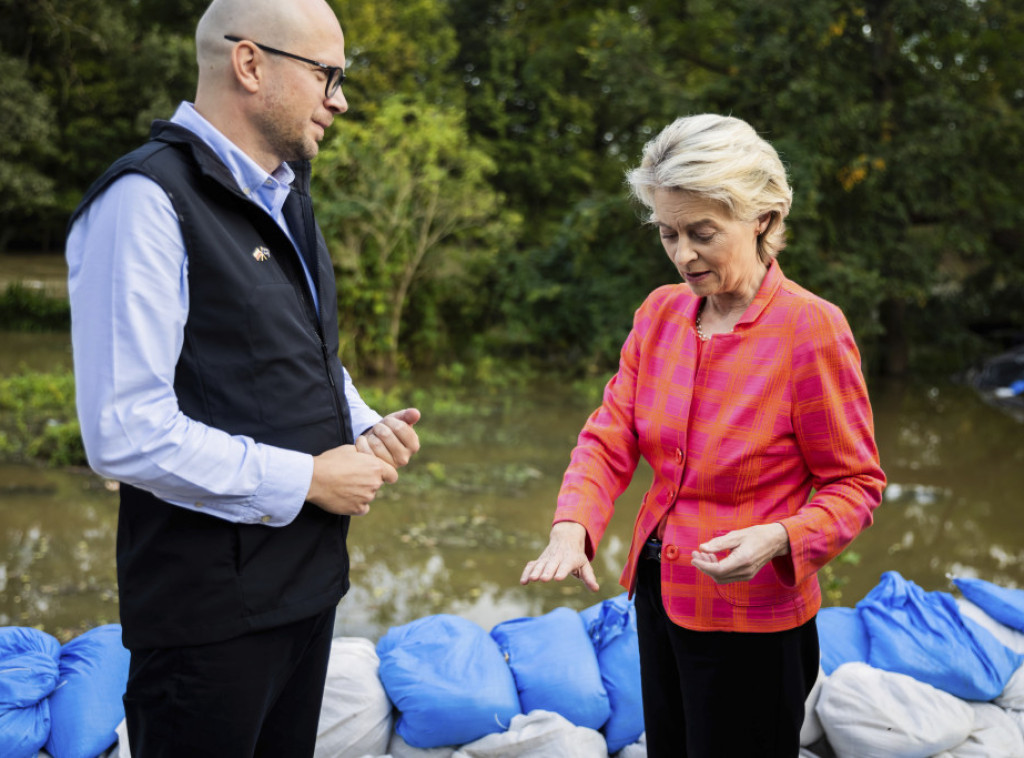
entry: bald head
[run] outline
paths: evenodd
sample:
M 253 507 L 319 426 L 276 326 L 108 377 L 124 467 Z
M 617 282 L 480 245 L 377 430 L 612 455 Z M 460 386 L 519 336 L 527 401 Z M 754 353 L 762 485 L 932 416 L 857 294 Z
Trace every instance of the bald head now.
M 340 25 L 332 9 L 324 0 L 213 0 L 200 20 L 196 31 L 197 59 L 201 76 L 229 67 L 226 54 L 232 43 L 224 39 L 224 35 L 232 35 L 286 50 L 298 47 L 311 36 L 326 33 L 341 36 Z

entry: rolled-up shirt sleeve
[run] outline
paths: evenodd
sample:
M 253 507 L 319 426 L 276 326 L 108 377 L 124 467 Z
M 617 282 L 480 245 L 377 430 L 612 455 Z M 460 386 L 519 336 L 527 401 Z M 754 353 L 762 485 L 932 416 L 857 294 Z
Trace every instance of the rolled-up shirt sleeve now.
M 187 417 L 179 408 L 173 385 L 188 313 L 187 258 L 179 222 L 169 198 L 155 182 L 139 174 L 128 174 L 115 181 L 86 210 L 69 233 L 67 249 L 78 416 L 89 464 L 98 474 L 145 489 L 168 503 L 235 522 L 280 526 L 291 522 L 302 507 L 312 478 L 313 462 L 311 455 L 255 442 L 249 437 L 232 435 Z

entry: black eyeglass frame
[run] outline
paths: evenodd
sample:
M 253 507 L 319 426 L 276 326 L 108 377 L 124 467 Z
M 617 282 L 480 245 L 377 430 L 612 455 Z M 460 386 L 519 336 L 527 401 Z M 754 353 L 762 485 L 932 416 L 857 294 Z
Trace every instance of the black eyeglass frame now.
M 268 53 L 287 57 L 319 68 L 326 73 L 327 77 L 325 84 L 325 98 L 330 99 L 336 94 L 346 79 L 345 68 L 325 64 L 321 62 L 268 46 L 255 41 L 231 35 L 224 35 L 224 39 L 236 43 L 245 41 Z

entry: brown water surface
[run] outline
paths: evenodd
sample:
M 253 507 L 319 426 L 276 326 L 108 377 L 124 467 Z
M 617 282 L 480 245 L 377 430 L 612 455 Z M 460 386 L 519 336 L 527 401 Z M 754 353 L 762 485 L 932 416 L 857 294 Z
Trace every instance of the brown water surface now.
M 338 608 L 338 633 L 376 639 L 390 627 L 433 613 L 451 613 L 472 619 L 486 628 L 506 619 L 543 613 L 561 605 L 581 609 L 622 591 L 617 582 L 636 508 L 651 475 L 643 468 L 624 495 L 594 564 L 602 589 L 595 596 L 573 580 L 563 584 L 519 586 L 521 567 L 543 548 L 560 479 L 577 433 L 592 407 L 575 392 L 550 381 L 540 386 L 493 395 L 466 393 L 464 400 L 424 418 L 420 425 L 424 448 L 396 485 L 387 485 L 367 516 L 354 520 L 351 535 L 353 588 Z M 884 571 L 895 569 L 927 590 L 951 590 L 947 574 L 978 576 L 1011 587 L 1024 587 L 1024 520 L 1020 513 L 1024 481 L 1024 426 L 979 400 L 970 389 L 951 384 L 911 386 L 887 385 L 872 387 L 878 440 L 890 484 L 874 525 L 853 544 L 860 563 L 835 563 L 834 574 L 842 581 L 840 604 L 851 606 L 871 589 Z M 8 465 L 0 468 L 0 624 L 35 625 L 66 639 L 85 629 L 117 619 L 114 547 L 118 495 L 91 473 Z M 45 354 L 62 361 L 65 349 L 56 338 Z M 0 334 L 0 352 L 9 357 L 7 337 Z

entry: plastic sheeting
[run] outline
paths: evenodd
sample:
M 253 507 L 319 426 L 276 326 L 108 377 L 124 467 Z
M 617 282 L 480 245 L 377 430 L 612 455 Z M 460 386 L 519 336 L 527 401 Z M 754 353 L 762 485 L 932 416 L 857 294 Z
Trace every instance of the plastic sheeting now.
M 515 680 L 523 713 L 541 710 L 558 713 L 574 725 L 598 730 L 607 722 L 611 712 L 608 694 L 603 683 L 597 656 L 580 615 L 569 608 L 557 608 L 544 616 L 519 618 L 497 624 L 490 633 L 502 652 Z
M 440 614 L 422 618 L 400 627 L 392 627 L 377 644 L 377 652 L 380 658 L 380 677 L 391 700 L 399 712 L 395 729 L 410 746 L 423 748 L 465 744 L 490 734 L 506 730 L 513 717 L 521 713 L 515 682 L 502 654 L 492 637 L 475 623 L 455 616 Z

